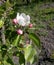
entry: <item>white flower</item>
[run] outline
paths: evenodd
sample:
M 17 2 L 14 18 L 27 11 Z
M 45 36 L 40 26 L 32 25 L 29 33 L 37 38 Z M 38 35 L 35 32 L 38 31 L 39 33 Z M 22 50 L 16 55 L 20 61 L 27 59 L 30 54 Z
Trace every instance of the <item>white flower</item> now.
M 30 16 L 25 14 L 26 13 L 21 13 L 20 16 L 18 12 L 16 18 L 17 20 L 19 25 L 24 26 L 28 26 L 30 23 Z
M 26 25 L 29 25 L 30 23 L 30 17 L 31 16 L 27 15 L 26 20 Z
M 25 13 L 21 13 L 20 16 L 24 16 L 22 17 L 26 19 L 26 14 Z
M 25 19 L 21 14 L 19 20 L 18 24 L 22 26 L 25 26 L 26 22 L 25 24 Z
M 19 17 L 19 13 L 17 13 L 16 19 L 19 20 L 20 16 Z

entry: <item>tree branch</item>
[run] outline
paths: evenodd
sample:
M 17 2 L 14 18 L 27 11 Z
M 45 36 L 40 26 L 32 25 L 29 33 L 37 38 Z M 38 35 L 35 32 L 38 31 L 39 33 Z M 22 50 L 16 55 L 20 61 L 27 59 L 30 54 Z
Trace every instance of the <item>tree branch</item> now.
M 4 44 L 6 44 L 5 36 L 4 31 L 5 31 L 5 27 L 3 26 L 1 30 L 1 36 L 3 45 Z

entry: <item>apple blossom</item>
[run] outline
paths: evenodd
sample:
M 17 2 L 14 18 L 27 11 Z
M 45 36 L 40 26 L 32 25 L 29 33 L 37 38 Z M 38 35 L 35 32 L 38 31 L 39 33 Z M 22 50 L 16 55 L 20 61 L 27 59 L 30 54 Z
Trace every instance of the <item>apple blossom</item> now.
M 17 31 L 17 35 L 18 34 L 20 35 L 24 33 L 23 32 L 21 29 L 18 29 Z
M 28 26 L 30 23 L 30 16 L 23 13 L 20 14 L 20 16 L 18 12 L 16 18 L 17 20 L 19 25 L 24 26 Z
M 24 17 L 22 18 L 26 18 L 26 14 L 25 13 L 22 13 L 19 15 Z
M 18 23 L 18 24 L 22 26 L 25 26 L 26 22 L 25 24 L 25 20 L 21 15 Z
M 19 25 L 24 26 L 25 26 L 25 21 L 24 23 L 25 20 L 21 14 L 20 16 L 18 12 L 16 18 L 17 20 Z

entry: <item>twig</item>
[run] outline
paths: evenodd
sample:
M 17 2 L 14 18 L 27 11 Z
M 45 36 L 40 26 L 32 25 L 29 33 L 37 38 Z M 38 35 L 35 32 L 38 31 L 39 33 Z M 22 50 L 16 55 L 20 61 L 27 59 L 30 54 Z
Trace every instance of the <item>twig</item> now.
M 5 31 L 5 27 L 3 26 L 1 30 L 1 36 L 3 45 L 4 44 L 6 43 L 4 31 Z
M 5 33 L 4 35 L 5 27 L 4 25 L 1 29 L 1 33 L 2 43 L 5 44 L 6 44 Z M 6 19 L 9 13 L 12 9 L 12 7 L 10 7 L 2 14 L 2 18 L 5 19 Z

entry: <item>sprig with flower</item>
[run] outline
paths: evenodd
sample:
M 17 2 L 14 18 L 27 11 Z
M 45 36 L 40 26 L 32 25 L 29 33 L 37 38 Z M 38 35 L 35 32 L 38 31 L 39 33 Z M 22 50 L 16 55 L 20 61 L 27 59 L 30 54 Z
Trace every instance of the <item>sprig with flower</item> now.
M 37 47 L 39 47 L 40 48 L 40 41 L 37 35 L 37 36 L 33 33 L 32 32 L 30 33 L 30 32 L 28 32 L 28 29 L 33 28 L 33 24 L 31 23 L 31 19 L 30 16 L 25 14 L 25 13 L 22 13 L 20 14 L 20 13 L 17 13 L 17 15 L 16 18 L 13 19 L 12 22 L 15 26 L 19 26 L 19 28 L 16 29 L 16 32 L 17 32 L 18 36 L 20 35 L 21 36 L 22 35 L 24 37 L 25 36 L 28 37 L 28 39 L 31 39 L 31 40 L 28 40 L 26 42 L 23 42 L 23 40 L 25 41 L 25 38 L 23 40 L 20 38 L 22 42 L 21 43 L 19 43 L 21 46 L 20 47 L 24 49 L 20 51 L 23 51 L 24 53 L 23 54 L 24 54 L 25 59 L 27 62 L 30 62 L 32 64 L 34 60 L 34 57 L 36 55 L 38 56 L 37 52 L 40 53 L 40 51 L 34 49 L 37 48 L 38 49 Z M 35 45 L 32 44 L 35 43 Z M 19 45 L 16 43 L 17 45 Z M 33 48 L 33 46 L 35 47 Z M 33 55 L 31 56 L 31 54 Z M 33 53 L 30 52 L 33 52 Z M 35 45 L 37 45 L 35 46 Z M 36 47 L 36 46 L 38 46 Z M 27 36 L 26 35 L 27 35 Z M 15 40 L 16 41 L 16 40 Z M 30 56 L 31 56 L 31 57 Z M 29 57 L 30 57 L 30 58 Z
M 9 25 L 7 29 L 9 30 L 6 30 L 5 35 L 6 39 L 5 37 L 6 41 L 6 43 L 9 43 L 1 46 L 1 51 L 0 51 L 2 54 L 4 59 L 7 55 L 7 57 L 6 60 L 2 60 L 3 63 L 10 63 L 10 65 L 13 65 L 11 64 L 15 65 L 14 64 L 14 63 L 11 58 L 12 57 L 14 56 L 19 57 L 19 64 L 22 65 L 26 65 L 27 62 L 30 62 L 30 64 L 34 63 L 35 58 L 37 60 L 38 60 L 38 56 L 40 52 L 41 46 L 39 37 L 33 32 L 31 32 L 31 31 L 34 26 L 32 22 L 31 24 L 31 19 L 30 15 L 27 15 L 24 13 L 19 14 L 21 13 L 17 13 L 16 17 L 13 19 L 11 19 L 10 23 L 9 21 L 10 25 L 9 23 L 10 27 Z M 5 22 L 3 23 L 2 19 L 1 21 L 0 19 L 1 26 L 0 24 L 0 28 L 2 28 Z M 9 60 L 12 62 L 8 62 L 8 58 Z M 11 29 L 14 28 L 13 30 Z
M 31 24 L 30 21 L 30 16 L 25 14 L 26 13 L 21 13 L 20 15 L 18 12 L 16 18 L 13 19 L 13 24 L 17 25 L 17 24 L 23 27 L 27 27 L 26 26 L 30 28 L 34 27 L 33 26 L 32 22 Z M 17 30 L 17 34 L 23 34 L 23 30 L 19 29 Z

